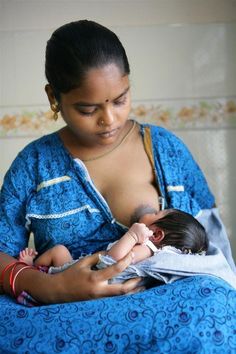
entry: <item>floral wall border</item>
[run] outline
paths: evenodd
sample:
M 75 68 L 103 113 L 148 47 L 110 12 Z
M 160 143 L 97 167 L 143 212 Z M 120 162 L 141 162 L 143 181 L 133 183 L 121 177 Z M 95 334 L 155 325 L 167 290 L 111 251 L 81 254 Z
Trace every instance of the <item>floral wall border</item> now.
M 169 100 L 157 101 L 134 101 L 130 116 L 140 122 L 149 123 L 162 126 L 172 130 L 182 129 L 217 128 L 217 129 L 231 127 L 236 129 L 236 96 L 230 98 L 191 100 L 179 100 L 173 101 Z M 40 136 L 49 133 L 58 129 L 64 125 L 62 118 L 55 122 L 52 117 L 52 112 L 43 106 L 40 107 L 28 107 L 24 109 L 15 107 L 0 108 L 0 138 L 9 137 L 32 136 Z

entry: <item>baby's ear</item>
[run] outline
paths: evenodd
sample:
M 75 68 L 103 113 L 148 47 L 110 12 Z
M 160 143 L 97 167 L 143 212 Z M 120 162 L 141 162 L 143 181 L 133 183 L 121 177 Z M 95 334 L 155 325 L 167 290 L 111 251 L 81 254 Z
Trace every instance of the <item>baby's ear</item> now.
M 159 244 L 164 238 L 165 236 L 165 234 L 163 230 L 157 227 L 152 237 L 153 237 L 153 240 L 154 242 Z

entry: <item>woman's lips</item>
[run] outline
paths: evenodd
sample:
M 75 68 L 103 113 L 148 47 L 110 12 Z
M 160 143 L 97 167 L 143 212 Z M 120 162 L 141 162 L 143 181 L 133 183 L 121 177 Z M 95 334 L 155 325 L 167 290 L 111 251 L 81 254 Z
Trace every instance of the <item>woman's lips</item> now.
M 117 133 L 119 129 L 120 128 L 116 128 L 111 130 L 110 131 L 98 133 L 99 136 L 104 138 L 108 138 L 112 137 L 117 134 Z

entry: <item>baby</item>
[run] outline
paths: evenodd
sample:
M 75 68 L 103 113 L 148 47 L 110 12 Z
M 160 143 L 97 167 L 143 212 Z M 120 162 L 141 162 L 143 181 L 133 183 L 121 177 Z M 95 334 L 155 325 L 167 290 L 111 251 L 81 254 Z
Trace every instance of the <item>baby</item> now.
M 139 222 L 133 224 L 127 232 L 122 236 L 120 240 L 108 245 L 107 254 L 117 261 L 121 259 L 131 251 L 133 255 L 133 264 L 141 261 L 153 255 L 159 249 L 166 246 L 170 246 L 179 253 L 201 253 L 207 250 L 208 246 L 207 236 L 203 226 L 191 215 L 182 211 L 175 209 L 168 209 L 157 212 L 153 209 L 149 209 L 151 210 L 139 218 Z M 52 267 L 52 271 L 48 272 L 54 272 L 53 267 L 60 267 L 59 271 L 64 269 L 78 261 L 73 259 L 68 249 L 62 245 L 57 245 L 36 258 L 37 252 L 31 248 L 27 248 L 19 253 L 19 260 L 31 265 Z

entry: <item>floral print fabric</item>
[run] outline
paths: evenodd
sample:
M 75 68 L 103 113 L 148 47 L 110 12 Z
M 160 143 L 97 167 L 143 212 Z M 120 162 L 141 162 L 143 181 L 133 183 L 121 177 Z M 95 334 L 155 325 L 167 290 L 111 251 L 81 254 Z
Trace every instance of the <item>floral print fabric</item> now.
M 222 280 L 212 277 L 198 276 L 183 279 L 172 284 L 159 286 L 134 295 L 122 296 L 98 300 L 29 308 L 18 305 L 12 300 L 5 296 L 0 296 L 0 314 L 1 318 L 0 331 L 0 353 L 68 353 L 125 353 L 129 354 L 142 353 L 194 353 L 203 354 L 224 353 L 233 354 L 236 350 L 236 292 Z

